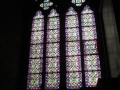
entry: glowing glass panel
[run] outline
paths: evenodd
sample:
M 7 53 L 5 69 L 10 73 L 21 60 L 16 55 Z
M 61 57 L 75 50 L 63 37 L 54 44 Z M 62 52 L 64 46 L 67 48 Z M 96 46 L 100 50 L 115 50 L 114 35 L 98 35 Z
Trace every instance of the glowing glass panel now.
M 46 74 L 46 89 L 59 89 L 60 79 L 60 74 L 58 73 L 53 73 L 51 74 Z
M 67 88 L 70 89 L 80 89 L 78 88 L 82 87 L 82 73 L 80 72 L 75 72 L 73 73 L 67 73 L 66 77 L 67 79 Z
M 92 72 L 85 72 L 85 75 L 86 87 L 96 87 L 96 83 L 97 85 L 98 78 L 101 78 L 101 72 L 99 71 L 94 71 Z
M 47 47 L 46 56 L 51 57 L 59 56 L 60 55 L 59 52 L 60 54 L 59 49 L 59 43 L 49 43 L 51 44 L 47 44 Z
M 90 41 L 84 41 L 84 54 L 97 54 L 98 53 L 97 48 L 97 41 L 96 40 L 92 41 L 94 40 Z
M 77 15 L 72 15 L 74 16 L 66 16 L 66 27 L 78 27 L 78 19 Z
M 90 27 L 83 27 L 82 30 L 83 31 L 82 34 L 83 40 L 84 40 L 97 39 L 96 28 L 97 27 L 94 26 Z
M 80 43 L 79 39 L 80 41 L 79 31 L 78 16 L 74 9 L 71 6 L 68 10 L 68 12 L 66 14 L 66 19 L 65 23 L 66 31 L 65 29 L 66 37 L 66 72 L 67 70 L 66 77 L 67 77 L 66 80 L 67 78 L 66 83 L 67 83 L 66 87 L 69 89 L 80 89 L 78 88 L 82 87 L 82 73 L 80 72 L 81 70 L 81 63 L 80 48 Z
M 31 44 L 43 43 L 44 33 L 44 31 L 40 31 L 36 32 L 31 32 Z
M 30 58 L 38 58 L 43 57 L 43 44 L 39 44 L 41 45 L 31 45 L 30 48 Z
M 72 41 L 79 40 L 79 28 L 70 28 L 66 29 L 66 41 Z
M 99 77 L 100 78 L 101 78 L 101 74 L 100 63 L 98 52 L 97 41 L 96 26 L 95 21 L 94 13 L 90 8 L 90 7 L 86 5 L 84 8 L 84 9 L 81 14 L 81 18 L 82 32 L 82 36 L 84 51 L 84 65 L 85 75 L 86 87 L 96 87 L 96 85 Z
M 66 42 L 66 55 L 80 55 L 80 43 L 78 42 Z
M 34 19 L 33 20 L 32 27 L 32 31 L 34 31 L 43 30 L 44 28 L 44 22 L 43 18 L 36 18 Z
M 83 26 L 90 26 L 95 25 L 95 19 L 93 14 L 89 14 L 88 13 L 81 15 L 82 25 Z
M 100 70 L 100 65 L 99 56 L 97 55 L 86 55 L 88 56 L 84 56 L 84 64 L 85 68 L 83 68 L 87 71 L 92 70 Z
M 81 71 L 81 59 L 80 61 L 81 57 L 79 56 L 74 56 L 72 57 L 66 57 L 66 67 L 67 71 Z
M 29 62 L 30 62 L 29 65 L 29 73 L 42 73 L 42 67 L 43 61 L 42 63 L 43 59 L 30 59 Z
M 53 18 L 49 18 L 48 22 L 47 29 L 55 29 L 59 28 L 59 18 L 57 17 Z
M 52 17 L 53 18 L 53 17 L 59 19 L 59 17 L 56 17 L 60 15 L 55 11 L 57 10 L 53 9 L 50 11 L 50 15 L 49 13 L 48 17 Z M 58 23 L 60 22 L 58 21 L 57 21 Z M 53 20 L 53 21 L 54 21 L 55 20 Z
M 50 12 L 49 16 L 48 14 L 47 29 L 47 37 L 46 52 L 46 57 L 47 55 L 46 62 L 46 78 L 44 79 L 46 79 L 45 83 L 46 81 L 45 86 L 46 90 L 53 89 L 51 90 L 55 89 L 59 89 L 60 79 L 60 57 L 59 59 L 60 53 L 60 32 L 59 27 L 60 29 L 60 23 L 59 16 L 55 9 L 52 9 Z
M 33 18 L 32 26 L 31 39 L 30 46 L 29 61 L 28 77 L 27 85 L 27 89 L 30 90 L 37 90 L 41 88 L 42 81 L 42 77 L 43 61 L 43 49 L 44 39 L 43 41 L 44 37 L 44 30 L 43 32 L 44 28 L 44 17 L 41 12 L 42 11 L 38 11 L 37 13 L 36 11 L 36 14 Z
M 60 34 L 59 30 L 48 30 L 47 33 L 47 42 L 59 42 L 60 40 Z
M 69 11 L 65 14 L 68 16 L 72 15 L 76 15 L 77 14 L 75 10 L 71 7 L 67 10 Z
M 93 12 L 87 4 L 84 8 L 84 10 L 80 13 L 83 14 L 93 13 Z
M 37 11 L 35 16 L 33 18 L 33 24 L 34 22 L 34 18 L 36 22 L 37 20 L 40 21 L 37 19 L 41 19 L 43 21 L 45 20 L 43 18 L 45 17 L 43 16 L 41 11 Z M 44 23 L 43 24 L 44 26 Z
M 59 72 L 60 71 L 60 67 L 59 62 L 60 64 L 59 58 L 60 57 L 56 58 L 46 58 L 46 71 L 49 72 L 57 72 L 55 71 Z
M 27 86 L 28 90 L 36 90 L 40 89 L 40 87 L 42 83 L 42 75 L 40 74 L 29 74 L 28 77 L 28 88 Z

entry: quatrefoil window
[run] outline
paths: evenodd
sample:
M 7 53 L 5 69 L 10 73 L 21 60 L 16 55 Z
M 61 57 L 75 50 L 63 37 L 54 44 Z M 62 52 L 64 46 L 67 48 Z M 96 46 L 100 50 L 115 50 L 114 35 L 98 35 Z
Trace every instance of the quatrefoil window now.
M 72 3 L 76 5 L 77 6 L 81 6 L 83 2 L 84 4 L 85 0 L 72 0 Z
M 44 0 L 44 2 L 40 4 L 40 8 L 41 7 L 45 10 L 49 9 L 49 7 L 53 5 L 53 2 L 50 2 L 50 0 Z

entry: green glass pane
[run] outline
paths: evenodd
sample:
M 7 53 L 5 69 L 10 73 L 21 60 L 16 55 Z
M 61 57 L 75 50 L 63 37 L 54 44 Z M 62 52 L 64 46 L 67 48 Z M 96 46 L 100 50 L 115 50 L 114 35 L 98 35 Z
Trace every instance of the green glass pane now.
M 49 3 L 44 3 L 44 7 L 48 7 L 49 5 Z
M 96 87 L 98 80 L 98 78 L 101 78 L 101 72 L 99 71 L 95 71 L 91 72 L 85 72 L 85 75 L 86 87 Z
M 100 67 L 100 63 L 99 56 L 97 55 L 88 55 L 84 56 L 84 64 L 85 68 L 83 68 L 87 71 L 92 70 L 101 70 Z
M 46 74 L 46 89 L 58 89 L 59 88 L 60 80 L 60 74 L 58 73 L 55 73 L 51 74 Z
M 29 73 L 41 73 L 42 71 L 42 66 L 43 62 L 42 64 L 43 60 L 44 59 L 30 59 L 29 62 Z
M 59 62 L 60 64 L 59 59 L 60 58 L 46 58 L 46 72 L 59 72 L 60 71 L 60 67 Z
M 42 75 L 40 74 L 29 74 L 28 77 L 28 84 L 27 88 L 30 90 L 34 90 L 32 89 L 36 90 L 37 88 L 37 90 L 41 88 L 40 87 L 42 83 Z
M 82 3 L 81 0 L 76 0 L 76 3 Z
M 75 73 L 68 73 L 66 74 L 67 78 L 67 88 L 70 89 L 80 89 L 81 86 L 82 88 L 82 73 L 78 72 L 73 72 Z
M 60 55 L 59 52 L 60 54 L 59 49 L 59 43 L 50 43 L 52 44 L 47 44 L 47 49 L 46 54 L 48 57 L 59 56 Z
M 41 45 L 31 45 L 30 50 L 30 58 L 36 58 L 43 57 L 43 44 L 39 44 Z

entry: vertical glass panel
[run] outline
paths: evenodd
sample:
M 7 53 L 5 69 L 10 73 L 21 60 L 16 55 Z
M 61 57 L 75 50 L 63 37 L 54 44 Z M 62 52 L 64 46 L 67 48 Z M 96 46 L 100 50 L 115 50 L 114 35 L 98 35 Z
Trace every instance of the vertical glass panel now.
M 59 72 L 60 70 L 60 65 L 58 64 L 60 64 L 59 60 L 60 62 L 59 58 L 60 57 L 56 58 L 46 58 L 46 71 L 49 72 Z
M 60 15 L 57 13 L 55 9 L 53 9 L 50 11 L 50 15 L 49 13 L 48 17 L 57 18 L 59 19 L 59 17 L 56 17 Z M 58 23 L 60 22 L 58 21 L 57 21 Z
M 96 83 L 97 85 L 98 78 L 101 78 L 101 72 L 99 71 L 94 71 L 92 72 L 85 72 L 85 75 L 86 87 L 96 87 Z
M 52 18 L 52 17 L 48 19 L 48 22 L 47 29 L 55 29 L 59 28 L 59 18 L 57 17 Z
M 66 57 L 66 67 L 67 71 L 81 71 L 81 59 L 80 61 L 81 57 L 79 56 L 73 56 L 71 57 Z
M 43 19 L 41 20 L 43 21 L 44 16 L 43 16 L 41 11 L 37 11 L 35 16 L 33 18 L 33 24 L 34 22 L 34 18 L 37 22 L 37 19 Z M 38 21 L 39 21 L 40 20 L 38 20 Z M 43 22 L 43 24 L 44 24 L 44 23 Z
M 72 15 L 74 16 L 66 16 L 66 27 L 78 27 L 78 19 L 77 15 Z
M 52 57 L 59 56 L 60 55 L 59 48 L 59 43 L 49 43 L 51 44 L 47 44 L 47 49 L 46 54 L 48 57 Z
M 42 76 L 43 60 L 43 51 L 44 35 L 44 30 L 43 32 L 44 28 L 44 17 L 41 12 L 42 11 L 38 11 L 37 13 L 36 11 L 36 14 L 33 18 L 32 27 L 30 46 L 29 61 L 28 75 L 27 86 L 27 90 L 39 90 L 41 88 L 42 80 Z
M 38 58 L 43 57 L 43 44 L 39 44 L 41 45 L 31 45 L 30 50 L 30 58 Z
M 97 55 L 86 55 L 88 56 L 84 56 L 84 63 L 85 69 L 86 71 L 93 70 L 100 70 L 100 65 L 99 56 Z
M 89 6 L 86 5 L 84 8 L 84 9 L 81 14 L 82 30 L 82 38 L 84 41 L 83 40 L 84 52 L 84 65 L 85 75 L 86 87 L 96 87 L 96 85 L 99 77 L 100 78 L 101 78 L 100 63 L 98 52 L 97 41 L 96 27 L 94 14 L 92 10 L 91 10 Z
M 42 69 L 43 59 L 42 58 L 40 59 L 30 59 L 29 62 L 29 73 L 42 73 Z
M 70 89 L 77 89 L 81 87 L 82 87 L 82 73 L 80 72 L 75 72 L 73 73 L 68 73 L 66 74 L 67 82 L 67 88 Z
M 77 14 L 75 10 L 74 11 L 73 7 L 71 7 L 67 10 L 69 11 L 66 13 L 67 16 L 72 15 L 76 15 Z
M 84 41 L 84 54 L 97 54 L 98 53 L 97 48 L 97 41 L 96 40 L 92 41 L 94 40 L 90 41 Z
M 82 27 L 82 32 L 83 30 L 82 35 L 83 40 L 84 40 L 97 39 L 96 28 L 97 27 L 94 26 L 90 27 Z
M 83 26 L 90 26 L 95 25 L 95 19 L 93 14 L 86 14 L 88 13 L 81 15 L 82 25 Z
M 39 31 L 37 32 L 32 32 L 31 35 L 31 44 L 43 43 L 44 33 L 44 31 Z
M 42 82 L 42 75 L 40 74 L 29 74 L 28 77 L 28 88 L 27 86 L 28 90 L 36 90 L 40 89 Z
M 80 40 L 79 37 L 79 28 L 69 28 L 67 29 L 66 30 L 66 41 L 71 41 Z
M 60 74 L 58 73 L 53 73 L 51 74 L 46 74 L 46 89 L 59 89 L 60 79 Z
M 60 40 L 60 34 L 59 30 L 48 30 L 47 33 L 47 42 L 59 42 Z
M 81 13 L 82 14 L 93 13 L 93 12 L 88 5 L 86 5 Z
M 46 57 L 47 55 L 46 62 L 46 77 L 45 86 L 46 90 L 48 90 L 59 89 L 60 79 L 60 57 L 59 59 L 60 53 L 60 30 L 59 31 L 60 25 L 59 16 L 55 9 L 52 9 L 50 12 L 49 16 L 48 14 L 47 29 L 47 37 L 46 52 Z
M 78 42 L 66 42 L 66 55 L 80 55 L 80 43 Z
M 80 40 L 79 36 L 80 38 L 79 33 L 79 29 L 78 18 L 77 14 L 73 8 L 71 6 L 66 14 L 66 19 L 65 23 L 66 31 L 65 29 L 66 37 L 66 72 L 67 70 L 66 77 L 67 80 L 66 81 L 67 85 L 65 86 L 69 89 L 80 89 L 78 88 L 82 87 L 82 73 L 80 72 L 81 70 L 81 63 L 80 48 L 80 41 L 78 40 Z
M 43 30 L 44 26 L 44 20 L 42 19 L 36 18 L 38 19 L 34 19 L 33 22 L 32 27 L 32 31 Z

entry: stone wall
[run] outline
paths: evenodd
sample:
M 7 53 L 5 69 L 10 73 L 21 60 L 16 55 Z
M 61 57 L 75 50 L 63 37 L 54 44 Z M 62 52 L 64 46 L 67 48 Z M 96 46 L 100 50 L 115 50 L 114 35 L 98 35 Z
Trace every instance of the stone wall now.
M 120 47 L 118 35 L 118 31 L 117 30 L 115 18 L 113 9 L 112 2 L 111 0 L 103 0 L 103 11 L 102 9 L 103 16 L 104 26 L 106 39 L 108 52 L 109 62 L 110 69 L 111 73 L 111 77 L 116 77 L 120 69 Z

